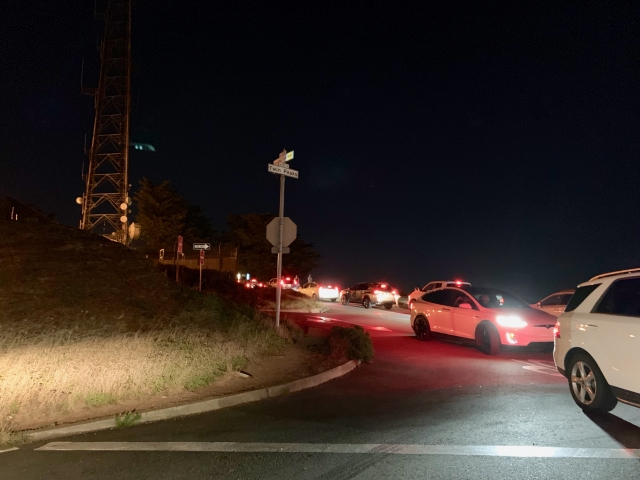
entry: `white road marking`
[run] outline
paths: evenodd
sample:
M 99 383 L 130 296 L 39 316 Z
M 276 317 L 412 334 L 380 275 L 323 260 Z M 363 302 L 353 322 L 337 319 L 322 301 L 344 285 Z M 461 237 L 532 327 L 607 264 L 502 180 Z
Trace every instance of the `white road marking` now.
M 0 449 L 0 454 L 3 453 L 9 452 L 11 451 L 18 450 L 18 447 L 12 447 L 12 448 L 1 450 Z
M 322 453 L 345 454 L 378 454 L 382 452 L 392 455 L 441 455 L 542 458 L 588 458 L 611 459 L 640 459 L 640 449 L 585 448 L 527 446 L 484 446 L 462 445 L 422 445 L 400 444 L 333 444 L 311 443 L 247 443 L 225 442 L 51 442 L 35 450 L 41 451 L 154 451 L 199 452 L 258 453 Z
M 531 360 L 525 361 L 513 359 L 512 360 L 516 362 L 526 364 L 522 368 L 526 370 L 532 371 L 538 373 L 557 377 L 564 378 L 562 374 L 559 373 L 555 367 L 547 364 L 541 361 L 535 360 Z

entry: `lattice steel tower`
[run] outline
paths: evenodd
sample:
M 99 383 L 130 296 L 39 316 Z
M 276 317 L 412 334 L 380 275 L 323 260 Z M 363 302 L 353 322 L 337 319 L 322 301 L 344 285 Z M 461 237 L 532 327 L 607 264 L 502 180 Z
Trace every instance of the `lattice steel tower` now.
M 131 0 L 109 0 L 104 16 L 105 27 L 100 49 L 101 66 L 98 87 L 87 92 L 94 95 L 95 116 L 92 139 L 89 155 L 89 166 L 85 177 L 86 185 L 84 196 L 79 201 L 82 205 L 82 217 L 80 228 L 102 234 L 115 241 L 126 243 L 129 224 L 127 216 L 129 183 L 128 174 L 129 146 L 129 126 L 131 99 Z

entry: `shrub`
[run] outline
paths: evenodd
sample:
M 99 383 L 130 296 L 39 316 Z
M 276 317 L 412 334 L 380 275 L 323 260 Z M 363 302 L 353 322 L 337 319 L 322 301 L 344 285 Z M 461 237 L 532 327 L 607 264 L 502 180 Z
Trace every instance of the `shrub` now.
M 128 427 L 133 425 L 137 423 L 141 418 L 141 414 L 132 410 L 131 412 L 126 412 L 121 415 L 116 415 L 115 421 L 116 427 L 121 428 Z
M 374 349 L 369 334 L 360 326 L 356 325 L 349 328 L 336 326 L 332 328 L 326 344 L 330 355 L 335 358 L 341 357 L 345 357 L 351 360 L 356 360 L 369 363 L 374 358 Z

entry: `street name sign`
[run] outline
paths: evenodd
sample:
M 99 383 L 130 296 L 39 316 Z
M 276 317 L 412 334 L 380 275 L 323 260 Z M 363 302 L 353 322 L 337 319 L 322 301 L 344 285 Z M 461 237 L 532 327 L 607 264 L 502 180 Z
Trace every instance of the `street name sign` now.
M 283 175 L 293 178 L 298 179 L 299 177 L 299 171 L 295 170 L 282 166 L 278 165 L 268 164 L 268 171 L 272 173 Z
M 283 247 L 287 247 L 297 238 L 297 225 L 288 217 L 283 217 L 283 231 L 284 229 L 282 244 Z M 275 217 L 266 227 L 266 238 L 276 249 L 276 254 L 279 241 L 279 230 L 280 226 L 279 221 L 279 217 Z
M 288 247 L 283 247 L 282 249 L 282 253 L 285 254 L 289 254 L 290 252 L 290 248 Z M 275 254 L 280 253 L 278 252 L 278 248 L 277 246 L 273 246 L 271 250 L 272 253 Z
M 210 250 L 211 248 L 211 244 L 209 243 L 194 243 L 193 246 L 193 250 Z

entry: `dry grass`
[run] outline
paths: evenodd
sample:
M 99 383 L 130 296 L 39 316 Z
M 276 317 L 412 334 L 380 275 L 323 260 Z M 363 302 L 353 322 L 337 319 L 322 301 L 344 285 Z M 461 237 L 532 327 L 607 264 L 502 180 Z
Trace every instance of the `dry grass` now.
M 327 309 L 327 304 L 314 300 L 310 297 L 301 293 L 288 289 L 282 290 L 281 307 L 282 310 L 286 310 L 315 311 L 313 310 L 323 311 Z M 266 289 L 266 294 L 263 294 L 263 301 L 262 308 L 275 309 L 275 289 Z
M 284 328 L 280 335 L 263 324 L 261 320 L 238 316 L 226 332 L 185 326 L 131 333 L 117 333 L 111 336 L 89 336 L 75 337 L 73 332 L 63 331 L 51 332 L 33 337 L 1 336 L 0 354 L 0 430 L 9 431 L 14 425 L 56 412 L 65 413 L 163 393 L 172 393 L 205 387 L 224 374 L 244 367 L 248 361 L 259 356 L 276 353 L 287 344 L 288 331 Z
M 64 226 L 0 222 L 0 444 L 15 441 L 17 437 L 8 435 L 20 426 L 57 414 L 64 415 L 137 398 L 197 389 L 208 385 L 226 373 L 239 369 L 257 357 L 276 353 L 290 343 L 291 332 L 285 326 L 277 332 L 269 319 L 250 308 L 213 295 L 201 295 L 168 281 L 147 259 L 119 244 Z

